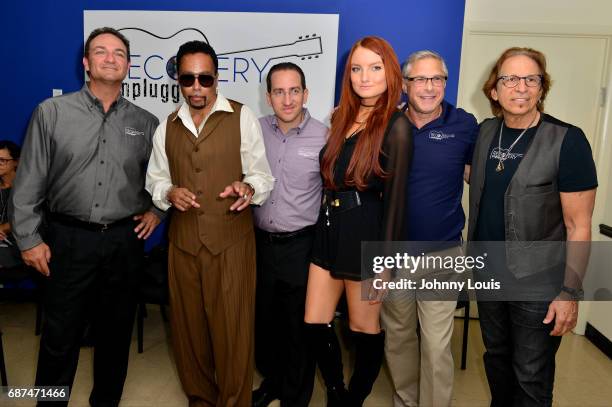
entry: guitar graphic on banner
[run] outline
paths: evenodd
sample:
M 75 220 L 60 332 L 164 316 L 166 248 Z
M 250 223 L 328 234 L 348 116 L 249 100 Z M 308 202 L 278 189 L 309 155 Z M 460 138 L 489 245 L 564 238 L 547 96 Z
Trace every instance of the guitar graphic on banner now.
M 261 74 L 270 62 L 277 59 L 298 58 L 301 60 L 308 60 L 317 59 L 323 52 L 322 38 L 317 33 L 300 35 L 295 40 L 282 43 L 233 51 L 219 52 L 217 55 L 219 59 L 228 59 L 232 56 L 235 60 L 248 61 L 245 57 L 249 56 L 252 62 Z M 172 40 L 177 44 L 176 49 L 182 44 L 188 41 L 194 40 L 194 35 L 204 42 L 209 43 L 205 34 L 200 30 L 196 28 L 184 28 L 167 37 L 161 36 L 141 28 L 131 27 L 119 28 L 131 41 L 143 34 L 162 40 Z M 175 80 L 177 79 L 176 70 L 176 56 L 174 55 L 166 61 L 165 70 L 169 77 Z M 238 74 L 243 74 L 245 71 L 236 71 L 236 62 L 234 62 L 234 78 Z M 163 58 L 155 53 L 145 61 L 145 65 L 151 57 Z M 261 67 L 257 64 L 256 60 L 265 62 Z

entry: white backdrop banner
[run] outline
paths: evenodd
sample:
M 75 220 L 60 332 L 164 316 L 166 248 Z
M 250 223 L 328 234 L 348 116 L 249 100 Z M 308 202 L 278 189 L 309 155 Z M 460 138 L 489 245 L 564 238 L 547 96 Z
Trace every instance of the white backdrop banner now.
M 265 98 L 265 78 L 270 67 L 279 62 L 294 62 L 304 70 L 309 91 L 308 107 L 312 115 L 320 120 L 327 120 L 333 106 L 335 85 L 339 16 L 335 14 L 305 14 L 214 12 L 136 11 L 100 11 L 84 10 L 84 40 L 94 28 L 109 26 L 117 29 L 129 39 L 131 50 L 131 66 L 123 86 L 124 97 L 158 116 L 161 121 L 183 101 L 176 81 L 175 56 L 180 45 L 190 40 L 199 40 L 207 42 L 214 48 L 219 58 L 219 90 L 226 96 L 249 106 L 259 116 L 271 113 Z

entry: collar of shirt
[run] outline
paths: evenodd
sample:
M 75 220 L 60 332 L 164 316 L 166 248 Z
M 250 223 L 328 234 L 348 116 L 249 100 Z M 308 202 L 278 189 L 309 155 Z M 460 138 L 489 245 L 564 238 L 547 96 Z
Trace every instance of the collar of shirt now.
M 120 92 L 119 95 L 115 101 L 111 105 L 108 112 L 104 113 L 103 108 L 102 102 L 92 93 L 88 86 L 89 82 L 86 82 L 81 89 L 81 93 L 84 99 L 87 106 L 92 111 L 94 107 L 98 109 L 103 114 L 107 114 L 116 106 L 120 106 L 126 101 Z
M 287 134 L 295 128 L 298 135 L 301 133 L 311 117 L 307 108 L 303 108 L 303 118 L 298 126 L 289 130 Z M 278 133 L 283 134 L 278 124 L 278 120 L 275 114 L 273 114 L 266 117 L 271 127 Z
M 197 138 L 200 132 L 203 128 L 208 119 L 214 112 L 218 111 L 233 112 L 233 109 L 227 99 L 222 94 L 218 93 L 215 102 L 210 111 L 201 124 L 197 129 L 190 114 L 189 105 L 184 101 L 176 114 L 171 120 L 174 121 L 178 118 L 182 121 L 183 125 Z
M 408 116 L 410 122 L 413 130 L 413 134 L 422 132 L 431 128 L 436 127 L 443 127 L 447 125 L 448 118 L 449 112 L 449 105 L 447 101 L 443 100 L 441 104 L 442 108 L 442 112 L 437 118 L 430 122 L 426 124 L 421 128 L 417 129 Z M 408 108 L 408 103 L 406 103 L 402 106 L 401 110 L 405 113 Z

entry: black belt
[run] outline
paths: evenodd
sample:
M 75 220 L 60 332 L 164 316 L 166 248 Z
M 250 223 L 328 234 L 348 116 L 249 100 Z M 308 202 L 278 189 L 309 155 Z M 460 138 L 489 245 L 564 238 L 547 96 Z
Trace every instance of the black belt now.
M 135 222 L 131 216 L 107 224 L 95 223 L 83 221 L 68 215 L 57 213 L 49 213 L 48 216 L 50 220 L 66 226 L 78 228 L 96 232 L 103 232 L 120 226 L 124 226 Z
M 288 232 L 268 232 L 260 229 L 256 229 L 257 234 L 261 237 L 267 241 L 272 242 L 285 242 L 290 239 L 294 238 L 310 233 L 314 231 L 314 225 L 310 225 L 296 231 Z
M 382 200 L 379 193 L 370 191 L 366 192 L 360 192 L 355 190 L 347 191 L 333 191 L 325 190 L 323 197 L 323 205 L 327 206 L 334 213 L 346 211 L 362 205 L 362 202 L 366 201 L 371 202 Z

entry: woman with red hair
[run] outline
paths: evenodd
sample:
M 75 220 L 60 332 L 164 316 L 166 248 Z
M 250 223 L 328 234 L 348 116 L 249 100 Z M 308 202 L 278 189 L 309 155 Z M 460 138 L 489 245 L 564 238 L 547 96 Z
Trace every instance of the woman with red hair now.
M 331 119 L 330 137 L 319 155 L 324 186 L 324 197 L 318 222 L 308 281 L 305 315 L 305 322 L 315 357 L 327 387 L 328 406 L 360 406 L 368 395 L 379 372 L 383 357 L 384 333 L 380 328 L 379 317 L 381 304 L 380 297 L 371 287 L 371 274 L 361 271 L 361 241 L 398 240 L 402 235 L 406 180 L 412 155 L 412 140 L 409 121 L 396 107 L 400 99 L 402 78 L 398 61 L 393 49 L 383 38 L 365 37 L 352 46 L 344 72 L 340 102 Z M 343 292 L 346 293 L 350 329 L 353 334 L 356 351 L 355 367 L 347 392 L 344 383 L 340 349 L 333 325 L 336 307 Z M 376 294 L 376 297 L 362 298 L 362 292 Z

